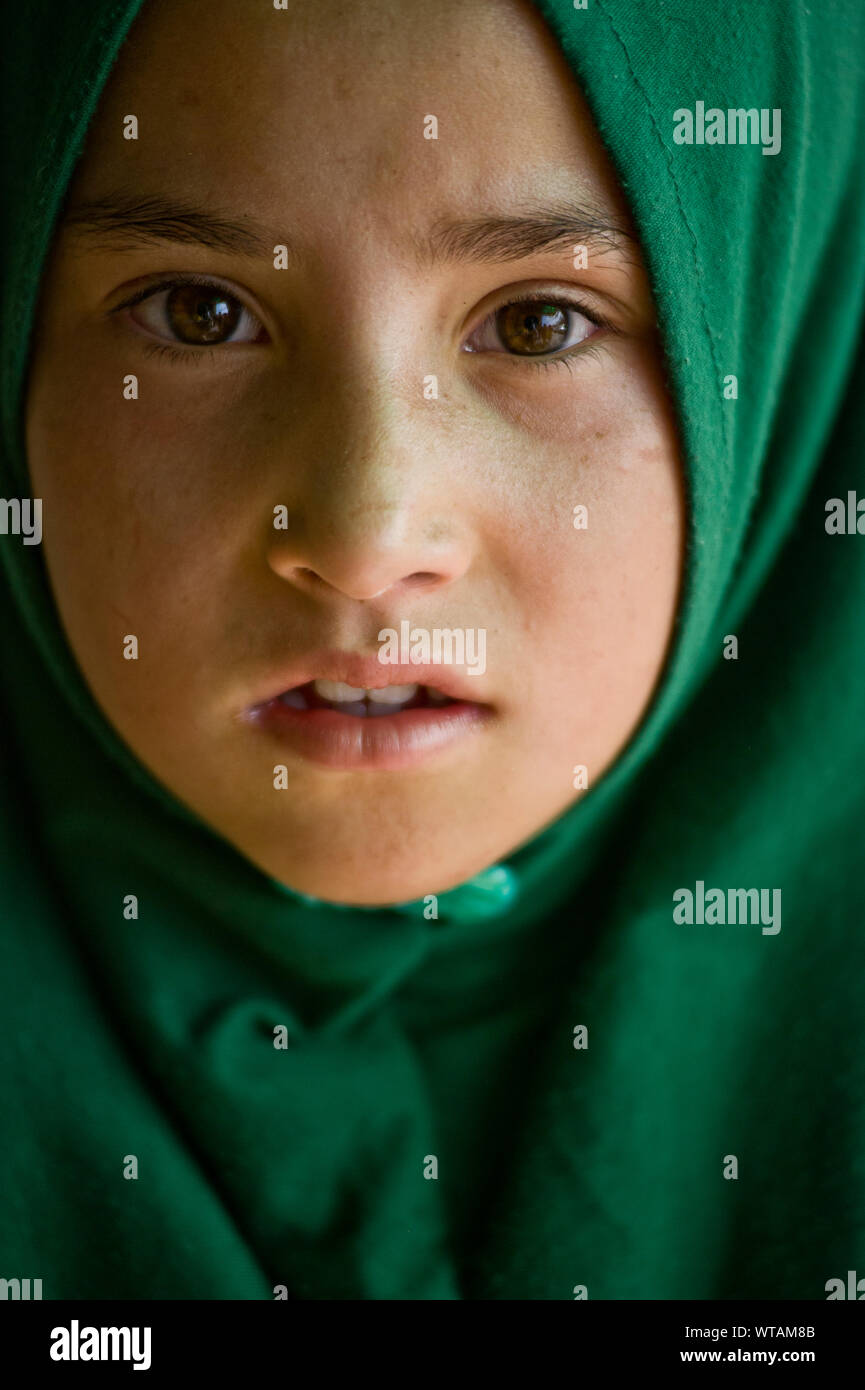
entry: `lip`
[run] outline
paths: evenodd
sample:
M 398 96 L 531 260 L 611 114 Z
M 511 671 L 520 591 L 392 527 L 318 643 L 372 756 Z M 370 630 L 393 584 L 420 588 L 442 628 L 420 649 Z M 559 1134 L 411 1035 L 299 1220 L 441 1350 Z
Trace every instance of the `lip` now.
M 262 689 L 250 702 L 250 708 L 254 708 L 294 688 L 315 680 L 335 681 L 357 688 L 375 688 L 413 683 L 431 686 L 454 700 L 484 704 L 483 677 L 462 674 L 457 668 L 443 664 L 393 664 L 380 662 L 375 655 L 324 650 L 305 657 L 302 662 L 277 672 L 262 682 Z
M 470 735 L 479 733 L 493 718 L 493 707 L 479 697 L 483 693 L 475 688 L 482 680 L 442 664 L 394 665 L 381 663 L 375 655 L 329 651 L 305 657 L 304 662 L 271 677 L 243 712 L 242 718 L 310 763 L 335 769 L 401 770 L 414 767 L 458 745 Z M 279 696 L 294 688 L 322 678 L 360 688 L 381 688 L 394 685 L 417 684 L 434 688 L 454 701 L 450 705 L 412 709 L 390 715 L 362 718 L 330 709 L 297 710 L 280 703 Z

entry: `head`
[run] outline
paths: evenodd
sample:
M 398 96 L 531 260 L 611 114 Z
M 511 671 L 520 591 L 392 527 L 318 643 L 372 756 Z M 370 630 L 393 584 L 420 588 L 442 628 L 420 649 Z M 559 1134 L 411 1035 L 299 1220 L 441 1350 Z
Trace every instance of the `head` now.
M 448 0 L 431 10 L 419 0 L 377 0 L 360 10 L 333 0 L 283 10 L 237 0 L 151 0 L 136 22 L 92 124 L 45 275 L 28 387 L 26 429 L 33 495 L 43 499 L 45 562 L 66 636 L 93 695 L 113 727 L 162 784 L 266 873 L 303 893 L 354 904 L 400 901 L 450 888 L 531 839 L 602 777 L 640 724 L 661 674 L 676 617 L 685 525 L 679 450 L 647 276 L 624 196 L 568 67 L 538 16 L 524 0 Z M 307 707 L 344 690 L 310 685 L 316 679 L 404 697 L 411 708 L 381 717 L 382 697 L 354 696 L 346 713 Z M 406 633 L 423 666 L 393 665 L 386 632 Z

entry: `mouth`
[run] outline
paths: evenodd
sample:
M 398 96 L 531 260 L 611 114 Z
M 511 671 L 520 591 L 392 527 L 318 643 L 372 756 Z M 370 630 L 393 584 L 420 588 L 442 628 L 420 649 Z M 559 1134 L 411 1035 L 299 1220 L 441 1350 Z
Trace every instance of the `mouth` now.
M 418 709 L 441 708 L 456 703 L 450 696 L 432 686 L 414 683 L 381 686 L 376 688 L 353 687 L 342 682 L 326 680 L 313 680 L 285 692 L 276 698 L 284 707 L 300 710 L 331 709 L 354 718 L 375 718 L 390 717 L 409 710 Z
M 455 748 L 470 734 L 477 734 L 487 726 L 494 714 L 491 706 L 466 696 L 471 684 L 449 672 L 416 671 L 431 678 L 424 682 L 406 680 L 409 670 L 391 667 L 386 673 L 378 662 L 374 668 L 364 667 L 362 675 L 369 684 L 349 683 L 343 680 L 315 677 L 287 687 L 247 710 L 246 719 L 303 760 L 325 767 L 344 770 L 372 769 L 393 771 L 410 768 Z

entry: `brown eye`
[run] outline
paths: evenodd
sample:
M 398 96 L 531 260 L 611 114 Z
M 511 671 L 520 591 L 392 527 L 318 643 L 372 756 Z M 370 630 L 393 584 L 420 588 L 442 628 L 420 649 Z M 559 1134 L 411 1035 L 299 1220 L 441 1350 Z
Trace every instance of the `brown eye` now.
M 130 303 L 118 307 L 127 309 L 132 322 L 164 341 L 200 347 L 267 342 L 268 337 L 261 322 L 233 293 L 213 282 L 184 281 L 161 284 L 141 293 Z
M 463 345 L 464 351 L 510 358 L 561 360 L 575 348 L 601 330 L 604 321 L 580 305 L 566 300 L 555 302 L 528 291 L 525 296 L 507 303 L 492 311 L 475 329 Z
M 165 314 L 172 331 L 180 341 L 191 344 L 202 345 L 225 342 L 235 330 L 243 312 L 243 306 L 216 286 L 179 285 L 168 294 L 165 303 Z
M 570 324 L 567 310 L 561 306 L 548 303 L 542 300 L 527 300 L 519 303 L 504 306 L 495 316 L 496 327 L 502 346 L 518 355 L 534 355 L 554 352 L 562 347 L 567 340 Z

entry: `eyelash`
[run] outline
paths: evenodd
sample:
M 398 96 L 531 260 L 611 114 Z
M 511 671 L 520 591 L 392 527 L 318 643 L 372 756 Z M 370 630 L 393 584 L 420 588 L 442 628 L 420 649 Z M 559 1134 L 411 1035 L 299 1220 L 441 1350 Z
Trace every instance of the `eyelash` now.
M 111 313 L 118 314 L 123 309 L 134 309 L 135 304 L 141 304 L 166 289 L 177 289 L 179 285 L 205 285 L 211 289 L 222 289 L 226 288 L 210 275 L 193 275 L 179 270 L 171 279 L 161 279 L 152 285 L 146 285 L 115 306 Z M 239 303 L 243 303 L 238 295 L 232 295 Z M 228 296 L 233 292 L 226 290 Z
M 525 368 L 540 370 L 563 367 L 569 372 L 573 371 L 570 359 L 577 355 L 595 354 L 597 346 L 591 337 L 587 342 L 578 344 L 560 353 L 534 357 L 527 355 L 504 353 L 498 354 L 521 370 Z M 141 350 L 148 356 L 157 357 L 173 363 L 186 363 L 212 358 L 222 345 L 187 345 L 184 349 L 167 342 L 146 339 Z M 193 285 L 222 288 L 212 277 L 193 274 L 178 273 L 171 278 L 146 286 L 116 306 L 111 312 L 117 313 L 141 303 L 159 293 L 183 285 Z M 541 294 L 544 300 L 561 308 L 579 313 L 596 326 L 612 333 L 618 332 L 615 326 L 601 314 L 579 302 L 560 296 Z M 530 292 L 522 292 L 504 301 L 492 310 L 488 318 L 513 305 L 524 303 L 538 296 Z
M 561 367 L 572 373 L 571 357 L 595 355 L 599 347 L 593 337 L 558 354 L 535 356 L 507 353 L 497 354 L 520 370 L 526 367 L 537 370 L 544 370 Z M 582 303 L 560 295 L 531 292 L 518 293 L 497 305 L 490 313 L 487 318 L 513 305 L 541 298 L 547 303 L 579 313 L 597 327 L 614 334 L 618 331 L 614 324 L 594 309 L 589 309 Z
M 110 313 L 117 314 L 124 310 L 130 309 L 164 291 L 171 290 L 183 285 L 193 285 L 221 289 L 240 304 L 245 303 L 237 294 L 223 286 L 211 276 L 179 272 L 170 277 L 145 286 L 114 307 Z M 221 345 L 199 345 L 187 344 L 185 348 L 153 339 L 144 339 L 142 349 L 145 355 L 160 357 L 167 361 L 187 363 L 211 358 Z M 233 346 L 242 346 L 251 344 L 236 344 Z
M 164 343 L 156 341 L 145 341 L 142 350 L 147 357 L 159 357 L 172 362 L 183 362 L 200 361 L 205 358 L 210 359 L 218 349 L 212 346 L 204 345 L 197 346 L 189 345 L 184 349 L 175 346 L 170 343 Z

